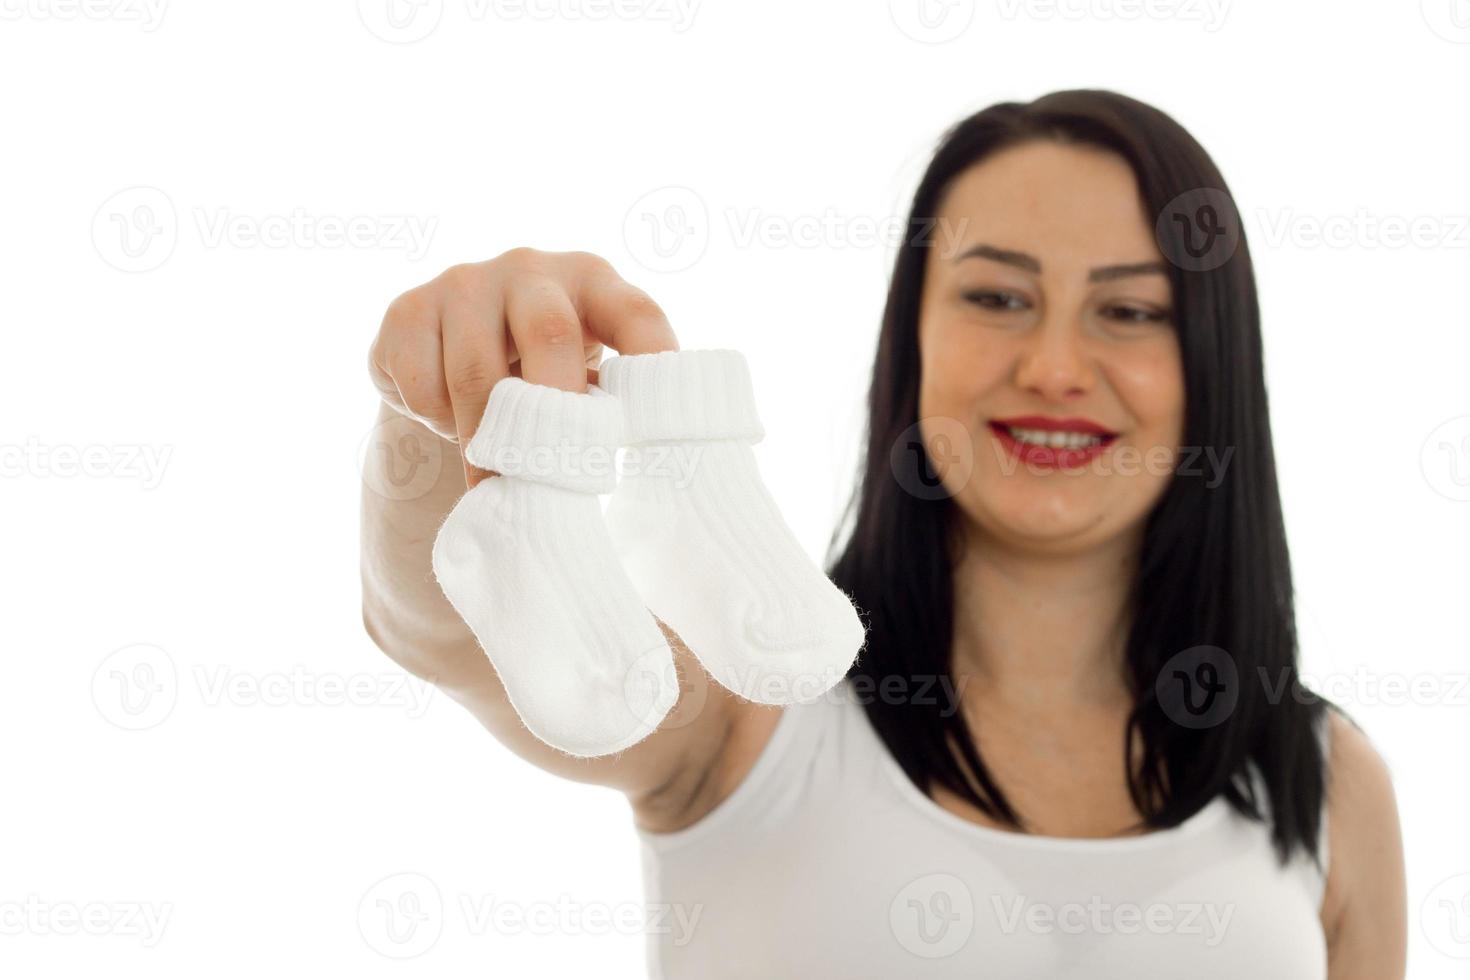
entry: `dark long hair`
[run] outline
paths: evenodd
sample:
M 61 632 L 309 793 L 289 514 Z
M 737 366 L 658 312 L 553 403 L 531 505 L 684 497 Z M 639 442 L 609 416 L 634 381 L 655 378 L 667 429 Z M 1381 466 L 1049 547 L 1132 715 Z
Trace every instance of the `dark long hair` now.
M 865 456 L 855 491 L 832 542 L 831 579 L 854 599 L 868 626 L 868 642 L 849 675 L 874 692 L 883 678 L 949 677 L 954 615 L 953 561 L 957 508 L 948 496 L 932 500 L 906 490 L 891 465 L 890 450 L 918 420 L 920 377 L 918 330 L 921 287 L 939 201 L 955 176 L 997 150 L 1034 140 L 1052 140 L 1109 149 L 1131 164 L 1149 218 L 1181 206 L 1208 207 L 1216 225 L 1234 220 L 1238 241 L 1224 261 L 1190 261 L 1200 251 L 1186 221 L 1159 223 L 1157 243 L 1167 258 L 1183 364 L 1186 398 L 1185 447 L 1214 447 L 1228 462 L 1218 485 L 1178 469 L 1148 518 L 1130 601 L 1127 671 L 1134 702 L 1122 746 L 1133 801 L 1149 829 L 1176 826 L 1222 793 L 1241 814 L 1270 821 L 1273 844 L 1284 862 L 1299 845 L 1316 859 L 1326 769 L 1317 731 L 1327 704 L 1299 686 L 1292 582 L 1269 424 L 1256 289 L 1248 249 L 1223 178 L 1201 146 L 1169 116 L 1147 104 L 1104 90 L 1051 93 L 1032 102 L 996 104 L 958 122 L 945 133 L 914 195 L 906 236 L 894 263 L 869 390 Z M 912 781 L 927 794 L 942 786 L 1003 824 L 1024 830 L 1025 822 L 993 781 L 962 713 L 933 699 L 871 697 L 863 705 L 873 727 Z M 1207 723 L 1189 725 L 1167 701 L 1161 671 L 1189 671 L 1207 662 L 1233 706 Z M 1247 765 L 1256 764 L 1268 799 L 1259 799 Z M 916 464 L 934 481 L 927 454 L 917 453 Z

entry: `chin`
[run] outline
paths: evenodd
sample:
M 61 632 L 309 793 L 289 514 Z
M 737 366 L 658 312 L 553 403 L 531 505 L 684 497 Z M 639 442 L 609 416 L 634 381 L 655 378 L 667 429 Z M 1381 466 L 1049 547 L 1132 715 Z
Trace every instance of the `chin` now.
M 1088 487 L 1079 482 L 1070 487 L 1044 488 L 1032 480 L 1024 486 L 1007 480 L 1004 488 L 992 488 L 982 493 L 976 493 L 980 488 L 973 485 L 968 488 L 969 493 L 958 496 L 955 501 L 967 521 L 985 533 L 1010 540 L 1044 542 L 1076 541 L 1080 536 L 1095 536 L 1113 515 L 1095 485 Z

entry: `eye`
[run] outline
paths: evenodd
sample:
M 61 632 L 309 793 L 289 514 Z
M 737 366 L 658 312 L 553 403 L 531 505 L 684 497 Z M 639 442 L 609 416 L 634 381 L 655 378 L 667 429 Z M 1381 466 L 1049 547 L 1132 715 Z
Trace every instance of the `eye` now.
M 1104 307 L 1103 314 L 1109 319 L 1120 323 L 1131 324 L 1165 323 L 1169 321 L 1171 315 L 1166 311 L 1162 311 L 1125 304 L 1116 304 Z
M 971 290 L 962 294 L 965 300 L 983 309 L 998 311 L 1012 311 L 1026 308 L 1026 303 L 1022 298 L 1013 293 L 995 290 Z

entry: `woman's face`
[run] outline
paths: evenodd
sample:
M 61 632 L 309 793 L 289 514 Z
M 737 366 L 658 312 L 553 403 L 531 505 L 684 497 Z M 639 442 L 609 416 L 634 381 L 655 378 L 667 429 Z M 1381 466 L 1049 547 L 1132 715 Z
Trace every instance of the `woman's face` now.
M 1014 546 L 1055 553 L 1084 549 L 1137 529 L 1170 481 L 1183 432 L 1185 395 L 1169 278 L 1130 168 L 1122 158 L 1104 150 L 1037 141 L 998 152 L 960 174 L 941 201 L 924 279 L 919 325 L 921 434 L 942 483 L 976 532 Z M 973 453 L 972 465 L 965 465 L 965 440 Z

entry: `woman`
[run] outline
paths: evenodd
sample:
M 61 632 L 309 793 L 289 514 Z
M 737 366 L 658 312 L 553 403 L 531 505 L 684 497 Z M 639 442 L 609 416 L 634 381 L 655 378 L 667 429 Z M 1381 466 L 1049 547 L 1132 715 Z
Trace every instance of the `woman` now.
M 823 700 L 782 710 L 745 703 L 714 687 L 677 641 L 681 701 L 658 732 L 617 758 L 572 761 L 543 746 L 519 726 L 490 665 L 428 573 L 433 533 L 461 493 L 487 474 L 457 470 L 416 500 L 364 496 L 364 621 L 377 644 L 408 669 L 441 685 L 516 753 L 557 774 L 623 789 L 637 814 L 651 902 L 671 904 L 694 927 L 649 935 L 654 969 L 672 977 L 868 976 L 1381 978 L 1403 976 L 1406 938 L 1404 878 L 1396 808 L 1387 770 L 1360 730 L 1297 684 L 1292 589 L 1270 439 L 1253 271 L 1221 176 L 1199 145 L 1164 113 L 1110 92 L 1076 91 L 988 107 L 947 132 L 918 189 L 893 274 L 871 386 L 866 462 L 831 574 L 865 615 L 869 641 L 847 681 Z M 677 348 L 660 308 L 595 256 L 518 250 L 483 264 L 456 267 L 392 303 L 372 352 L 384 420 L 403 415 L 462 446 L 481 417 L 491 386 L 505 374 L 581 392 L 606 346 L 628 354 Z

